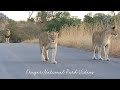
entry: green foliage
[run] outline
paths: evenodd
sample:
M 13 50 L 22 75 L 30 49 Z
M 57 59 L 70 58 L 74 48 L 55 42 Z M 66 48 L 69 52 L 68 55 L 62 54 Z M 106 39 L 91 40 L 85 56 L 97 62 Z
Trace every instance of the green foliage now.
M 0 43 L 4 43 L 5 40 L 3 35 L 3 31 L 0 31 Z
M 54 30 L 54 27 L 57 31 L 61 30 L 59 29 L 62 28 L 62 26 L 66 25 L 70 26 L 71 25 L 76 25 L 80 24 L 81 20 L 82 19 L 72 18 L 71 19 L 69 12 L 59 12 L 55 14 L 54 18 L 48 21 L 47 22 L 47 23 L 43 29 L 41 30 L 49 31 Z
M 10 29 L 11 33 L 10 42 L 13 43 L 19 43 L 25 40 L 34 39 L 32 38 L 37 38 L 39 34 L 39 30 L 40 31 L 38 27 L 36 27 L 38 26 L 31 22 L 25 22 L 23 21 L 17 22 L 13 20 L 9 20 L 8 22 L 10 23 L 5 27 L 9 29 Z M 1 38 L 0 36 L 0 40 L 1 44 L 3 42 L 5 42 L 4 32 L 5 32 L 3 29 L 1 32 L 0 30 L 0 34 Z
M 87 23 L 94 23 L 94 19 L 90 16 L 86 15 L 84 17 L 84 22 Z
M 108 25 L 113 25 L 115 21 L 115 17 L 117 16 L 107 15 L 106 15 L 102 13 L 97 13 L 93 16 L 93 18 L 91 14 L 88 14 L 84 16 L 84 22 L 94 26 L 94 25 L 98 24 L 102 25 L 101 24 L 105 26 L 106 27 Z
M 102 25 L 107 26 L 107 24 L 111 24 L 110 25 L 114 24 L 115 18 L 117 18 L 117 21 L 120 20 L 120 13 L 117 13 L 119 14 L 114 16 L 112 15 L 106 15 L 102 13 L 98 13 L 94 15 L 91 14 L 93 13 L 87 13 L 89 14 L 85 15 L 83 21 L 80 21 L 82 20 L 75 17 L 72 17 L 69 12 L 63 11 L 65 12 L 51 11 L 42 11 L 38 12 L 37 16 L 34 18 L 27 19 L 27 21 L 21 21 L 17 22 L 11 19 L 7 19 L 9 20 L 6 22 L 10 23 L 6 25 L 6 29 L 7 28 L 11 30 L 11 35 L 10 42 L 15 43 L 21 42 L 25 40 L 29 40 L 31 39 L 38 38 L 39 36 L 39 32 L 40 34 L 41 30 L 46 31 L 51 31 L 56 29 L 58 31 L 64 26 L 73 26 L 80 25 L 82 23 L 87 23 L 85 24 L 89 27 L 86 28 L 88 28 L 92 26 L 93 27 L 99 24 L 100 26 L 102 22 Z M 0 31 L 0 43 L 5 42 L 5 38 L 3 34 L 4 33 L 4 29 L 3 31 Z M 0 19 L 0 22 L 4 22 L 4 20 L 2 19 Z

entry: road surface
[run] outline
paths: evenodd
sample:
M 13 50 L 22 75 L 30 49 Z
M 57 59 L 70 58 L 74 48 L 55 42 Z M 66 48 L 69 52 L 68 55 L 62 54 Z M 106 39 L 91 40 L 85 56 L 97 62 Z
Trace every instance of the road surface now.
M 49 52 L 49 59 L 48 63 L 45 63 L 40 60 L 40 54 L 39 45 L 37 44 L 16 43 L 11 43 L 7 44 L 5 43 L 1 43 L 0 46 L 0 79 L 120 79 L 120 58 L 116 58 L 110 57 L 111 61 L 92 60 L 91 58 L 92 56 L 92 52 L 84 51 L 81 50 L 76 48 L 70 48 L 59 46 L 58 47 L 57 56 L 56 58 L 58 63 L 56 64 L 52 64 L 51 61 L 51 49 Z

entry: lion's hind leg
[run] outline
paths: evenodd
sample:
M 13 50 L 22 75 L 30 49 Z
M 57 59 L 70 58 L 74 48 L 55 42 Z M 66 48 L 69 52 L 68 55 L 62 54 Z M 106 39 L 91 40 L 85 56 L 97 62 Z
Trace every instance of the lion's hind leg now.
M 98 59 L 96 57 L 96 50 L 97 46 L 95 44 L 94 49 L 93 55 L 92 59 L 94 60 Z
M 7 43 L 9 43 L 9 39 L 11 38 L 8 38 Z
M 99 60 L 103 60 L 103 58 L 101 56 L 101 47 L 98 47 L 98 58 Z
M 110 61 L 109 56 L 108 58 L 109 50 L 110 46 L 108 45 L 104 48 L 106 48 L 106 60 L 109 61 Z
M 7 43 L 7 38 L 5 38 L 5 43 Z

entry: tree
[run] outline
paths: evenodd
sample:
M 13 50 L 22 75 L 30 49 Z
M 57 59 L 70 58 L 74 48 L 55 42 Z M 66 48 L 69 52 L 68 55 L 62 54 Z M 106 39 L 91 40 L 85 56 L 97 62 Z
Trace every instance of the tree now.
M 84 22 L 87 23 L 93 23 L 93 18 L 91 16 L 85 15 L 84 18 Z
M 78 19 L 74 17 L 74 18 L 71 17 L 69 12 L 58 12 L 54 14 L 54 18 L 50 19 L 52 20 L 47 21 L 47 23 L 44 29 L 46 31 L 50 31 L 54 29 L 52 28 L 56 28 L 57 31 L 61 30 L 59 29 L 62 28 L 62 26 L 67 25 L 71 26 L 69 25 L 75 25 L 80 24 L 81 20 L 82 19 Z
M 31 18 L 29 19 L 28 17 L 27 22 L 31 22 L 34 23 L 34 21 L 35 23 L 34 18 Z
M 45 28 L 45 24 L 46 25 L 48 21 L 52 19 L 54 15 L 54 11 L 38 11 L 37 15 L 35 19 L 35 22 L 40 28 L 41 29 Z
M 29 18 L 27 19 L 30 19 L 33 13 L 33 11 L 29 11 Z

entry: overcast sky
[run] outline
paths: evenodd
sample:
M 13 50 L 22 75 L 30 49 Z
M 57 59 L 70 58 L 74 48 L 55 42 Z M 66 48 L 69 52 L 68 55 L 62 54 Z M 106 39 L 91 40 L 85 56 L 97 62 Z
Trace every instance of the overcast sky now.
M 15 20 L 16 21 L 25 20 L 26 21 L 29 16 L 29 11 L 0 11 L 0 12 L 4 14 L 11 19 Z M 69 11 L 72 17 L 73 16 L 77 16 L 81 19 L 85 18 L 84 17 L 84 15 L 88 14 L 90 12 L 94 15 L 96 13 L 103 13 L 107 14 L 111 12 L 112 11 Z M 35 10 L 32 16 L 33 17 L 37 16 L 36 15 L 36 11 Z M 116 14 L 118 11 L 115 11 Z

